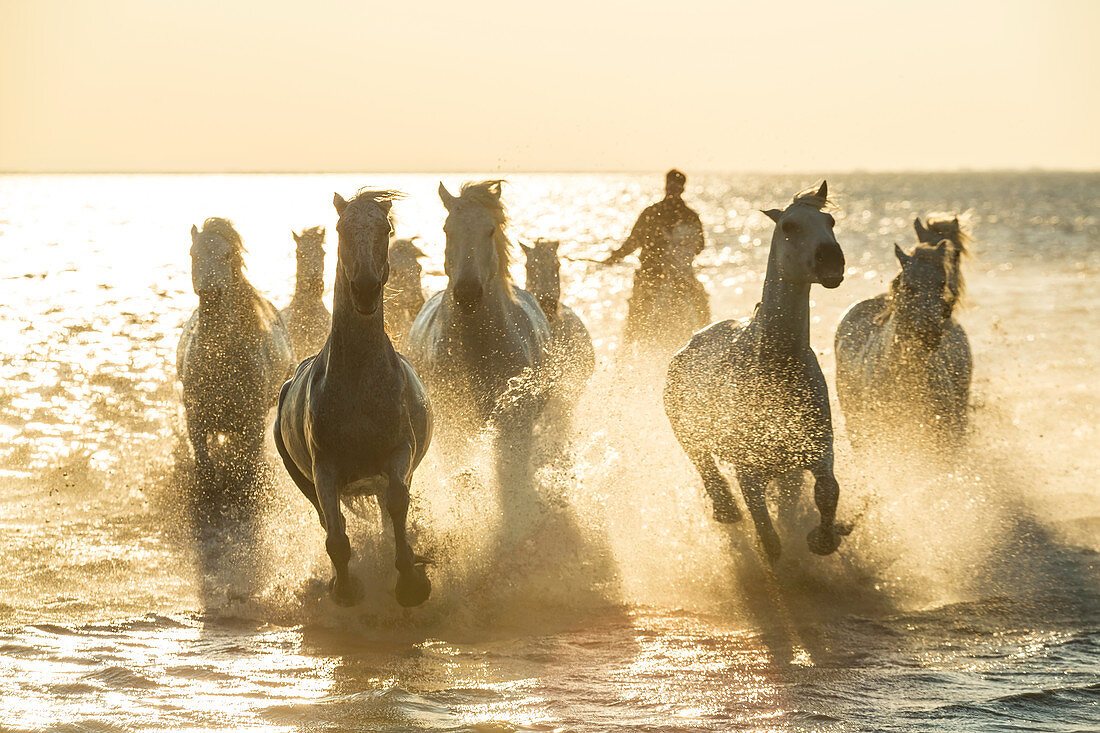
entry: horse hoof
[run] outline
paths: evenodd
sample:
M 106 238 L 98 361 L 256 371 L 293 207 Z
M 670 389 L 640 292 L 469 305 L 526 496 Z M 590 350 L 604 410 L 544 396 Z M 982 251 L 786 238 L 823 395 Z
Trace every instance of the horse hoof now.
M 714 520 L 720 523 L 730 524 L 740 522 L 743 516 L 735 503 L 731 502 L 719 504 L 715 503 L 713 512 Z
M 414 566 L 412 570 L 400 574 L 395 590 L 396 599 L 402 607 L 413 607 L 423 604 L 431 594 L 431 583 L 422 567 Z
M 334 577 L 330 583 L 330 590 L 335 603 L 343 607 L 350 607 L 356 605 L 361 597 L 361 591 L 357 581 L 350 575 L 343 584 L 338 582 L 338 578 Z
M 807 541 L 810 551 L 819 555 L 829 555 L 836 551 L 840 544 L 841 540 L 841 534 L 838 530 L 834 528 L 827 531 L 819 526 L 810 531 L 807 537 Z

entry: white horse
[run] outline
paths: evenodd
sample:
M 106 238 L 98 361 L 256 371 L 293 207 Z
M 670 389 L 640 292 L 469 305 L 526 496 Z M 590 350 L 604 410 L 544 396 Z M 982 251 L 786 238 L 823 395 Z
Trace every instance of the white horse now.
M 781 546 L 767 509 L 765 489 L 772 480 L 780 480 L 788 491 L 799 486 L 807 470 L 815 477 L 815 498 L 821 522 L 807 537 L 811 551 L 824 555 L 835 551 L 848 528 L 834 521 L 840 491 L 833 472 L 833 435 L 827 385 L 810 342 L 809 292 L 813 283 L 836 289 L 844 276 L 844 256 L 833 232 L 834 218 L 822 210 L 827 204 L 827 187 L 824 182 L 818 190 L 799 193 L 786 209 L 763 212 L 775 222 L 762 298 L 753 317 L 744 321 L 720 321 L 699 332 L 671 359 L 664 394 L 665 409 L 676 436 L 701 476 L 719 522 L 737 522 L 741 517 L 726 479 L 717 468 L 715 457 L 733 465 L 741 491 L 769 559 L 779 557 Z
M 392 521 L 395 543 L 395 565 L 399 573 L 395 596 L 402 606 L 418 606 L 429 597 L 431 585 L 407 538 L 406 526 L 411 476 L 430 445 L 433 417 L 424 387 L 408 361 L 396 353 L 384 329 L 383 290 L 389 275 L 388 246 L 392 229 L 389 213 L 394 191 L 362 191 L 349 202 L 335 194 L 339 239 L 333 327 L 318 355 L 303 361 L 293 379 L 283 386 L 274 431 L 275 442 L 289 474 L 316 509 L 326 533 L 326 548 L 334 567 L 333 592 L 338 603 L 352 604 L 359 593 L 347 567 L 352 553 L 339 503 L 352 496 L 375 495 Z
M 562 406 L 554 412 L 560 413 L 567 426 L 573 409 L 584 390 L 595 369 L 595 352 L 591 336 L 579 315 L 561 301 L 560 261 L 558 255 L 559 241 L 540 239 L 532 246 L 521 245 L 526 255 L 526 288 L 537 300 L 550 325 L 549 370 L 560 385 L 558 392 Z
M 966 252 L 968 239 L 955 218 L 931 220 L 926 228 L 917 217 L 914 223 L 920 243 L 908 254 L 895 244 L 895 254 L 902 268 L 886 293 L 851 305 L 836 330 L 837 392 L 852 443 L 861 447 L 872 441 L 891 438 L 904 445 L 923 438 L 931 449 L 959 447 L 965 436 L 973 359 L 966 333 L 952 315 L 965 289 L 960 260 Z
M 322 225 L 303 230 L 300 234 L 292 232 L 296 245 L 296 278 L 294 295 L 290 304 L 280 312 L 288 328 L 297 358 L 302 359 L 316 354 L 324 343 L 331 325 L 331 314 L 323 302 L 324 288 L 324 247 L 325 229 Z
M 441 182 L 438 192 L 448 213 L 444 227 L 446 237 L 445 266 L 448 282 L 446 289 L 430 297 L 411 326 L 407 354 L 426 381 L 436 407 L 450 430 L 479 429 L 491 423 L 498 429 L 498 469 L 503 470 L 505 463 L 522 470 L 528 468 L 533 428 L 552 390 L 545 380 L 546 357 L 551 328 L 533 295 L 515 286 L 510 273 L 511 245 L 506 233 L 508 220 L 501 198 L 501 180 L 464 184 L 458 197 L 451 195 Z
M 226 500 L 218 480 L 219 468 L 223 479 L 235 478 L 240 491 L 247 492 L 255 488 L 256 471 L 263 461 L 263 435 L 268 410 L 275 404 L 281 384 L 293 373 L 295 358 L 289 334 L 275 307 L 245 279 L 242 239 L 227 219 L 211 218 L 205 221 L 202 230 L 191 227 L 192 282 L 200 304 L 183 328 L 177 352 L 177 370 L 182 386 L 188 433 L 194 454 L 200 490 L 212 501 Z

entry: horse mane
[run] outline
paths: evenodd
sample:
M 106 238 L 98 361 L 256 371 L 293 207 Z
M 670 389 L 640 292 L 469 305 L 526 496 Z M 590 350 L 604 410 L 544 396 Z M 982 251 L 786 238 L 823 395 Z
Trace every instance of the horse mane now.
M 393 226 L 392 210 L 382 205 L 404 198 L 405 194 L 399 191 L 386 189 L 369 189 L 365 187 L 358 190 L 346 203 L 345 213 L 353 206 L 351 205 L 368 203 L 382 208 L 388 222 Z
M 801 204 L 811 207 L 820 211 L 827 207 L 832 205 L 832 201 L 826 197 L 818 195 L 819 187 L 812 186 L 797 193 L 791 201 L 791 205 Z
M 202 235 L 211 234 L 216 235 L 228 243 L 232 247 L 233 262 L 235 270 L 240 270 L 244 268 L 243 255 L 246 251 L 241 237 L 230 220 L 219 217 L 209 217 L 202 223 Z
M 509 222 L 507 211 L 500 197 L 500 186 L 505 182 L 501 178 L 476 182 L 465 182 L 460 189 L 459 200 L 477 204 L 484 208 L 490 215 L 495 225 L 493 240 L 498 256 L 498 276 L 506 286 L 505 291 L 509 299 L 515 299 L 512 292 L 514 284 L 510 269 L 513 258 L 513 246 L 506 232 Z

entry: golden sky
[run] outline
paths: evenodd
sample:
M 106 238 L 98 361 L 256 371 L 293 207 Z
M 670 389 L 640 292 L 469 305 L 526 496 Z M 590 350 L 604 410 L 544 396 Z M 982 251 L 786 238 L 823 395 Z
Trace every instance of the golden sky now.
M 857 169 L 1052 168 L 1100 169 L 1100 3 L 1089 0 L 992 0 L 732 2 L 728 0 L 501 2 L 446 0 L 263 0 L 0 0 L 0 171 L 409 171 L 651 170 L 676 165 L 692 170 L 832 171 Z

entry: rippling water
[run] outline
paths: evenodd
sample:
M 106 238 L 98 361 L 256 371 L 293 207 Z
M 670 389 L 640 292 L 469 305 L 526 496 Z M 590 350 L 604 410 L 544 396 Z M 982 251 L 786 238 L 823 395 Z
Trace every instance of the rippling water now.
M 970 304 L 960 317 L 974 346 L 973 440 L 960 466 L 942 471 L 892 455 L 871 464 L 853 458 L 838 415 L 840 514 L 856 520 L 856 531 L 834 557 L 811 557 L 802 542 L 811 509 L 787 530 L 786 554 L 773 573 L 758 561 L 749 526 L 715 526 L 700 483 L 676 445 L 659 406 L 660 362 L 621 364 L 616 354 L 631 268 L 563 263 L 564 298 L 585 317 L 598 342 L 599 369 L 580 407 L 571 459 L 545 468 L 537 478 L 546 509 L 502 528 L 498 500 L 474 467 L 448 466 L 432 451 L 417 476 L 412 514 L 420 544 L 434 557 L 432 599 L 422 608 L 402 611 L 392 598 L 391 554 L 376 512 L 354 519 L 358 573 L 373 594 L 353 610 L 334 607 L 325 592 L 330 568 L 312 509 L 280 472 L 271 488 L 258 539 L 197 548 L 186 533 L 177 464 L 187 464 L 172 360 L 179 328 L 196 302 L 189 281 L 189 227 L 214 214 L 233 218 L 246 241 L 249 278 L 280 306 L 290 299 L 294 264 L 292 230 L 335 221 L 330 195 L 372 184 L 409 192 L 396 206 L 398 236 L 423 236 L 430 290 L 442 286 L 442 213 L 433 176 L 0 176 L 0 645 L 0 728 L 14 730 L 246 729 L 251 730 L 1095 730 L 1100 727 L 1100 460 L 1097 456 L 1100 367 L 1100 174 L 857 175 L 830 177 L 839 207 L 837 232 L 851 269 L 838 290 L 813 289 L 813 341 L 831 381 L 833 329 L 847 304 L 882 290 L 895 270 L 891 243 L 912 244 L 912 215 L 957 210 L 979 245 L 969 265 Z M 758 209 L 782 204 L 810 179 L 779 176 L 698 176 L 688 191 L 709 232 L 701 261 L 716 318 L 746 315 L 759 296 L 770 226 Z M 569 257 L 597 257 L 622 240 L 637 213 L 661 188 L 657 176 L 514 175 L 506 192 L 519 238 L 558 237 Z M 202 553 L 225 559 L 217 572 L 199 572 Z M 519 538 L 509 552 L 498 538 Z

